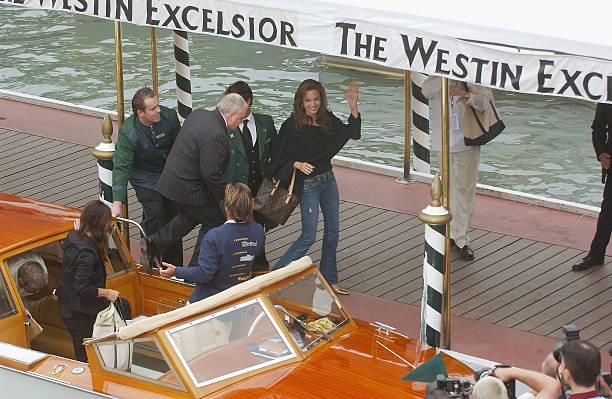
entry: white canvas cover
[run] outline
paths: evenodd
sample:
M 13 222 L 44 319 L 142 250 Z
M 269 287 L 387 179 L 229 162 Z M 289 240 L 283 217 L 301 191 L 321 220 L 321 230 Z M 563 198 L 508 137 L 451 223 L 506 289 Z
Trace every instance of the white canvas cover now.
M 612 2 L 600 0 L 586 0 L 576 3 L 557 3 L 520 0 L 509 2 L 495 2 L 480 0 L 421 2 L 401 0 L 327 0 L 303 2 L 280 0 L 109 0 L 4 0 L 0 4 L 15 4 L 35 8 L 50 8 L 137 24 L 257 42 L 361 60 L 391 67 L 444 76 L 504 90 L 578 98 L 587 100 L 612 103 L 612 37 L 607 30 Z
M 260 292 L 264 289 L 291 276 L 298 274 L 314 265 L 310 257 L 306 256 L 291 263 L 285 267 L 275 270 L 242 283 L 234 286 L 226 290 L 197 302 L 175 310 L 137 321 L 122 328 L 116 333 L 117 337 L 123 340 L 133 338 L 144 333 L 164 326 L 187 317 L 202 313 L 223 304 Z

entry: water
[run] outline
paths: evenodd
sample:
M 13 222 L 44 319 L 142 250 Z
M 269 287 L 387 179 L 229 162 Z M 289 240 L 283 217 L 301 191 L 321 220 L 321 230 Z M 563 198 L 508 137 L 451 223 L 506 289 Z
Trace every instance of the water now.
M 278 127 L 289 115 L 294 94 L 299 82 L 307 78 L 319 79 L 326 87 L 330 109 L 343 118 L 348 117 L 349 109 L 341 94 L 350 80 L 357 80 L 361 86 L 359 108 L 363 118 L 362 140 L 351 142 L 342 150 L 341 155 L 398 167 L 403 167 L 403 81 L 370 73 L 326 67 L 322 56 L 316 53 L 241 42 L 204 35 L 190 35 L 192 87 L 194 108 L 214 106 L 227 86 L 238 79 L 248 81 L 254 92 L 254 110 L 272 115 Z M 479 182 L 495 186 L 591 205 L 600 205 L 602 191 L 600 166 L 595 158 L 590 139 L 590 128 L 595 108 L 594 104 L 575 100 L 509 93 L 497 91 L 495 95 L 498 108 L 507 127 L 501 135 L 482 149 Z M 116 109 L 113 22 L 71 14 L 1 5 L 0 10 L 0 88 L 111 110 Z M 149 29 L 123 24 L 123 51 L 125 98 L 129 100 L 140 86 L 150 85 Z M 176 108 L 172 35 L 170 31 L 157 29 L 158 61 L 161 103 Z M 127 100 L 124 106 L 128 115 L 132 111 Z M 432 156 L 433 170 L 438 161 Z

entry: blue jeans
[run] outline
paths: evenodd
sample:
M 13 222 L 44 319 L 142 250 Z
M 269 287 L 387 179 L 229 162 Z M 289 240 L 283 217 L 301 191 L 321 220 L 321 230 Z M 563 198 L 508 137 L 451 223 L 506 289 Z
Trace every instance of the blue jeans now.
M 333 171 L 329 171 L 321 175 L 305 179 L 303 193 L 300 204 L 301 219 L 302 227 L 300 236 L 290 247 L 277 262 L 273 269 L 277 269 L 285 266 L 291 262 L 304 256 L 310 247 L 315 242 L 318 224 L 318 217 L 319 205 L 323 214 L 324 224 L 324 230 L 321 259 L 319 266 L 320 271 L 329 284 L 337 284 L 338 280 L 336 261 L 336 253 L 339 237 L 339 193 Z

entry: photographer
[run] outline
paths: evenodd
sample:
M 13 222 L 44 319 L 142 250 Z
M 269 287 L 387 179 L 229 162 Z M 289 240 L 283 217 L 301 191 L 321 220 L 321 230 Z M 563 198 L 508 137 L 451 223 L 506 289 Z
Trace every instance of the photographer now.
M 538 372 L 524 369 L 508 367 L 494 369 L 491 375 L 504 382 L 514 379 L 522 382 L 530 387 L 534 391 L 538 393 L 535 396 L 536 399 L 557 399 L 561 392 L 561 388 L 559 382 L 553 378 Z
M 596 385 L 599 378 L 601 362 L 601 356 L 597 347 L 588 341 L 572 340 L 563 344 L 560 350 L 561 360 L 558 370 L 558 377 L 562 385 L 568 384 L 572 392 L 568 399 L 584 399 L 593 398 L 604 399 L 604 396 L 597 390 Z

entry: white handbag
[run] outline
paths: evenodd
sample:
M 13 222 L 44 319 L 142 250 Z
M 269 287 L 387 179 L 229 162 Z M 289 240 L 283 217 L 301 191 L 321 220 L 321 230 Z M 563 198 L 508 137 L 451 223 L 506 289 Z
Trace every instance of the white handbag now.
M 105 366 L 121 370 L 128 370 L 130 364 L 131 342 L 119 343 L 115 342 L 101 343 L 97 346 Z M 126 326 L 126 322 L 120 316 L 113 303 L 110 303 L 108 307 L 98 313 L 93 330 L 92 338 L 96 338 L 108 336 L 113 334 L 121 327 Z

